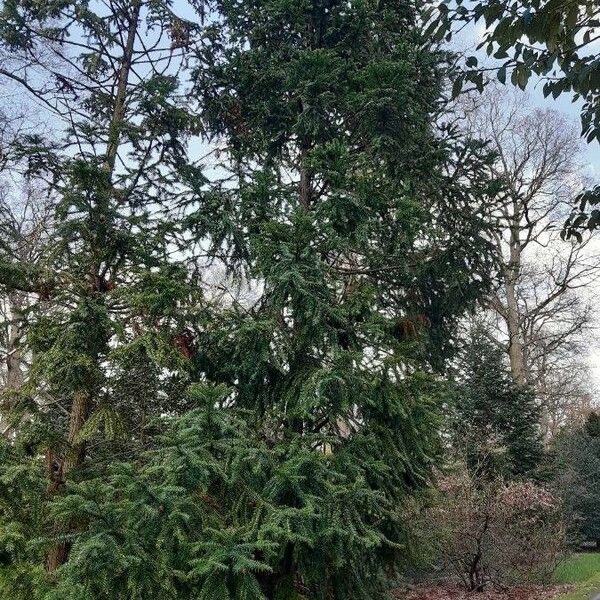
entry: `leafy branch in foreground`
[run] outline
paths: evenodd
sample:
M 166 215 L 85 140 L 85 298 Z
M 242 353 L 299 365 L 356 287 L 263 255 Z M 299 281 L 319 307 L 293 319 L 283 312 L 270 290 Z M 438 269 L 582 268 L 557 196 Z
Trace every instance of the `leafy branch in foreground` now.
M 524 90 L 533 74 L 543 79 L 543 95 L 556 98 L 565 92 L 572 93 L 574 101 L 582 100 L 582 133 L 589 142 L 596 140 L 600 142 L 600 60 L 594 46 L 600 38 L 600 8 L 595 0 L 519 0 L 515 3 L 504 0 L 459 0 L 455 2 L 448 1 L 427 10 L 426 15 L 430 20 L 427 32 L 436 39 L 451 39 L 456 30 L 467 24 L 484 21 L 486 28 L 478 47 L 498 61 L 498 66 L 491 69 L 496 71 L 497 77 L 504 84 L 509 77 L 511 83 Z M 465 72 L 457 81 L 455 88 L 456 94 L 465 80 L 481 86 L 483 81 L 477 57 L 471 55 L 467 59 Z

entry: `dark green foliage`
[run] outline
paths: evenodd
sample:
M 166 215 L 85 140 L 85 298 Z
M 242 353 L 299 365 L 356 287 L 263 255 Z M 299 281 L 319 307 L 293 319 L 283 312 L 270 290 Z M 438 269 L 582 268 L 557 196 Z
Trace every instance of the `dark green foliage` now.
M 16 457 L 47 480 L 39 494 L 40 518 L 30 530 L 38 539 L 37 554 L 28 554 L 33 573 L 46 566 L 52 574 L 68 559 L 72 532 L 80 526 L 73 517 L 60 522 L 54 518 L 54 500 L 70 481 L 86 481 L 116 459 L 135 458 L 147 442 L 148 423 L 157 416 L 183 409 L 182 389 L 188 384 L 188 362 L 175 341 L 185 328 L 191 306 L 198 307 L 202 296 L 181 260 L 171 257 L 182 232 L 177 222 L 165 216 L 189 190 L 177 174 L 184 163 L 186 174 L 195 169 L 187 161 L 185 145 L 198 123 L 181 101 L 179 77 L 160 66 L 168 58 L 181 66 L 175 47 L 157 50 L 156 41 L 172 30 L 175 17 L 168 3 L 136 1 L 109 8 L 78 2 L 4 2 L 0 16 L 0 44 L 16 65 L 33 63 L 36 75 L 27 80 L 4 69 L 0 72 L 40 103 L 55 122 L 60 144 L 30 134 L 16 139 L 11 167 L 44 193 L 53 207 L 52 226 L 34 264 L 13 265 L 0 243 L 0 282 L 5 290 L 32 293 L 22 350 L 32 360 L 26 383 L 6 405 L 15 424 L 15 445 L 27 447 L 27 452 Z M 12 559 L 14 577 L 18 577 L 19 558 Z M 22 592 L 13 578 L 14 596 Z
M 0 597 L 37 600 L 42 598 L 45 591 L 49 588 L 43 564 L 45 547 L 41 539 L 48 521 L 45 511 L 46 484 L 41 463 L 28 456 L 30 448 L 11 447 L 5 440 L 0 440 Z
M 177 222 L 164 216 L 189 189 L 179 182 L 178 169 L 188 163 L 184 146 L 191 133 L 197 131 L 197 121 L 181 102 L 179 78 L 161 69 L 131 68 L 131 62 L 162 64 L 166 55 L 141 46 L 139 38 L 146 25 L 149 47 L 158 29 L 168 31 L 175 17 L 167 3 L 137 1 L 111 11 L 78 2 L 4 2 L 0 20 L 0 42 L 15 62 L 35 60 L 40 78 L 18 83 L 47 109 L 65 135 L 59 145 L 37 135 L 18 138 L 13 167 L 50 197 L 55 209 L 54 223 L 37 264 L 16 265 L 6 262 L 0 245 L 0 282 L 8 289 L 33 293 L 24 347 L 34 356 L 29 379 L 21 394 L 25 401 L 11 408 L 39 424 L 47 439 L 37 438 L 41 452 L 57 444 L 55 455 L 61 469 L 75 453 L 84 458 L 84 445 L 101 431 L 113 441 L 127 431 L 127 446 L 137 445 L 148 413 L 159 415 L 180 402 L 178 380 L 186 378 L 186 362 L 172 340 L 186 328 L 187 308 L 199 300 L 201 293 L 190 284 L 189 272 L 170 255 L 181 231 Z M 55 44 L 54 62 L 47 63 L 47 44 Z M 132 48 L 127 47 L 128 34 L 134 39 Z
M 485 31 L 477 49 L 498 60 L 497 79 L 504 84 L 508 81 L 524 90 L 530 79 L 541 80 L 544 97 L 551 96 L 555 99 L 565 93 L 571 94 L 574 102 L 579 100 L 582 106 L 581 113 L 582 134 L 588 142 L 600 142 L 600 61 L 596 46 L 600 31 L 600 9 L 597 0 L 519 0 L 513 3 L 506 0 L 460 0 L 456 2 L 447 1 L 428 8 L 426 14 L 430 21 L 427 31 L 434 39 L 450 41 L 455 31 L 463 28 L 466 23 L 485 22 Z M 600 202 L 600 187 L 596 186 L 580 194 L 578 201 L 580 205 L 567 221 L 563 235 L 581 239 L 581 228 L 597 229 L 600 225 L 600 212 L 595 206 Z M 458 95 L 468 81 L 481 91 L 485 84 L 486 71 L 490 71 L 489 64 L 483 68 L 476 56 L 468 56 L 462 73 L 456 75 L 453 86 L 453 95 Z
M 440 123 L 449 58 L 422 37 L 412 2 L 317 0 L 214 1 L 201 46 L 190 47 L 193 89 L 207 140 L 220 147 L 217 181 L 209 182 L 183 152 L 187 136 L 200 126 L 179 98 L 177 81 L 168 74 L 127 72 L 126 94 L 107 97 L 85 88 L 82 113 L 67 138 L 83 144 L 42 162 L 43 172 L 55 174 L 59 226 L 48 257 L 55 290 L 33 315 L 28 341 L 36 359 L 25 391 L 34 399 L 42 388 L 56 404 L 36 401 L 29 441 L 32 451 L 15 459 L 40 473 L 42 452 L 50 465 L 47 492 L 40 492 L 41 522 L 34 527 L 43 549 L 57 556 L 44 600 L 140 599 L 365 600 L 385 595 L 385 578 L 410 562 L 412 547 L 405 512 L 407 501 L 428 484 L 440 451 L 440 376 L 453 353 L 457 322 L 488 287 L 494 264 L 480 208 L 494 187 L 485 176 L 485 149 Z M 98 48 L 83 64 L 108 72 L 106 46 L 127 54 L 119 34 L 139 22 L 181 32 L 196 28 L 174 21 L 168 2 L 135 2 L 106 20 L 77 3 L 9 4 L 22 47 L 30 42 L 20 13 L 44 22 L 49 15 L 71 16 Z M 249 282 L 253 297 L 224 304 L 204 297 L 194 275 L 204 266 L 190 256 L 197 252 L 224 266 L 233 283 Z M 27 560 L 39 570 L 41 561 L 31 548 Z M 22 279 L 7 270 L 6 286 Z M 17 43 L 5 30 L 5 45 Z M 127 158 L 118 164 L 115 147 Z
M 562 236 L 568 238 L 572 236 L 581 242 L 583 238 L 582 233 L 582 229 L 594 230 L 598 228 L 600 224 L 600 210 L 594 207 L 600 203 L 600 186 L 597 185 L 581 193 L 579 197 L 579 207 L 575 208 L 566 223 Z
M 554 450 L 556 455 L 555 472 L 558 490 L 563 500 L 571 535 L 574 541 L 582 541 L 600 542 L 600 515 L 598 508 L 600 501 L 600 446 L 599 415 L 592 411 L 583 426 L 563 431 L 556 442 Z
M 475 326 L 470 333 L 470 337 L 461 357 L 457 375 L 458 381 L 453 393 L 452 404 L 454 408 L 453 443 L 460 458 L 465 459 L 469 468 L 474 472 L 510 477 L 529 476 L 535 475 L 543 456 L 543 451 L 539 426 L 540 410 L 531 391 L 514 383 L 505 361 L 505 354 L 487 333 L 483 326 Z
M 216 2 L 219 20 L 208 28 L 216 41 L 199 55 L 194 87 L 200 98 L 209 135 L 226 146 L 228 179 L 198 200 L 199 205 L 188 221 L 198 234 L 212 239 L 212 256 L 226 259 L 230 268 L 260 282 L 260 294 L 249 310 L 224 312 L 199 333 L 197 364 L 213 381 L 231 386 L 230 404 L 249 412 L 242 417 L 272 450 L 289 481 L 277 497 L 278 518 L 306 507 L 304 476 L 314 484 L 312 504 L 332 511 L 341 499 L 351 513 L 331 520 L 331 534 L 325 534 L 304 509 L 288 522 L 267 561 L 270 572 L 257 578 L 267 598 L 289 599 L 301 592 L 309 598 L 369 598 L 381 593 L 380 581 L 386 567 L 401 566 L 408 560 L 407 527 L 398 512 L 392 519 L 388 510 L 402 511 L 405 499 L 427 483 L 437 450 L 436 428 L 439 391 L 430 373 L 444 363 L 458 318 L 486 286 L 491 260 L 475 208 L 485 195 L 486 178 L 472 188 L 462 184 L 483 167 L 479 149 L 463 141 L 438 137 L 432 124 L 439 114 L 446 58 L 420 37 L 412 4 L 393 2 L 267 2 Z M 457 156 L 465 179 L 455 177 Z
M 70 494 L 55 504 L 56 515 L 86 523 L 85 530 L 76 539 L 69 562 L 62 569 L 60 586 L 50 598 L 96 599 L 144 598 L 158 594 L 162 598 L 265 598 L 328 598 L 339 597 L 366 598 L 374 583 L 366 579 L 385 559 L 382 548 L 399 539 L 401 516 L 399 504 L 367 483 L 378 476 L 370 471 L 373 466 L 357 460 L 353 443 L 339 453 L 318 452 L 296 437 L 273 446 L 264 431 L 248 428 L 248 418 L 243 412 L 219 409 L 228 390 L 195 387 L 192 392 L 200 406 L 179 420 L 161 440 L 160 449 L 146 456 L 141 466 L 115 465 L 106 476 L 73 486 Z M 272 577 L 278 561 L 289 562 L 293 570 L 283 576 Z
M 588 416 L 585 425 L 585 433 L 592 438 L 600 438 L 600 414 L 595 412 L 591 412 Z

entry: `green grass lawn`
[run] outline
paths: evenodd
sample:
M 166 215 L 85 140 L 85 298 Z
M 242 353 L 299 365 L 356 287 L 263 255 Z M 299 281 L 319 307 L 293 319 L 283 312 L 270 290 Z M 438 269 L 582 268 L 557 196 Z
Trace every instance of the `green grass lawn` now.
M 561 563 L 555 572 L 554 577 L 555 582 L 561 584 L 573 584 L 577 586 L 576 590 L 567 594 L 561 595 L 558 600 L 589 600 L 594 593 L 600 593 L 600 553 L 579 553 L 571 556 Z

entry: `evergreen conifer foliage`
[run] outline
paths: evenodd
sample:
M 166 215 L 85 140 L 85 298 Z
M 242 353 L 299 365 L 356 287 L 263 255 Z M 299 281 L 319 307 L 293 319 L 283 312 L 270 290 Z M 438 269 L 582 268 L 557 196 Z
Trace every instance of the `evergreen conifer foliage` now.
M 427 484 L 438 449 L 439 388 L 436 379 L 450 353 L 456 323 L 486 287 L 493 263 L 477 208 L 487 195 L 481 147 L 434 127 L 442 109 L 447 58 L 421 36 L 413 3 L 382 0 L 220 0 L 212 3 L 191 77 L 202 115 L 202 131 L 221 147 L 223 181 L 208 182 L 184 154 L 185 136 L 200 129 L 180 99 L 178 80 L 143 43 L 143 26 L 177 32 L 167 55 L 199 29 L 174 17 L 170 2 L 109 3 L 116 13 L 106 17 L 79 3 L 8 3 L 6 17 L 23 37 L 14 40 L 5 28 L 3 43 L 27 50 L 29 22 L 42 23 L 37 35 L 72 39 L 67 28 L 82 25 L 95 51 L 75 63 L 87 65 L 85 87 L 72 101 L 73 129 L 69 131 L 69 152 L 45 152 L 40 171 L 59 175 L 53 186 L 63 218 L 50 264 L 56 280 L 51 312 L 41 312 L 28 338 L 36 357 L 32 391 L 44 386 L 67 407 L 35 411 L 46 435 L 22 461 L 38 470 L 29 487 L 39 490 L 43 449 L 57 465 L 58 489 L 42 497 L 40 537 L 11 555 L 11 567 L 40 563 L 40 547 L 50 539 L 48 590 L 40 584 L 35 592 L 45 600 L 105 599 L 366 600 L 383 595 L 385 577 L 409 560 L 411 540 L 403 512 L 406 498 Z M 233 273 L 256 284 L 256 302 L 228 307 L 206 304 L 171 251 L 181 228 Z M 36 272 L 0 264 L 4 284 L 40 290 Z M 8 467 L 0 472 L 0 503 L 12 473 Z M 46 25 L 61 16 L 68 25 L 62 33 Z M 27 156 L 35 156 L 40 144 L 28 144 Z
M 138 0 L 115 3 L 6 1 L 0 10 L 0 44 L 7 63 L 0 68 L 0 75 L 44 108 L 43 116 L 54 121 L 56 140 L 33 132 L 19 137 L 10 152 L 12 168 L 39 184 L 55 204 L 54 229 L 38 264 L 13 264 L 0 248 L 0 282 L 9 292 L 17 290 L 32 296 L 24 351 L 33 359 L 27 380 L 12 405 L 17 432 L 16 447 L 23 448 L 22 461 L 46 479 L 43 518 L 38 523 L 38 544 L 30 556 L 37 560 L 45 539 L 47 571 L 55 572 L 68 558 L 71 532 L 78 527 L 72 520 L 54 521 L 51 504 L 72 479 L 91 477 L 117 456 L 134 457 L 142 444 L 147 420 L 177 407 L 170 392 L 180 374 L 185 380 L 185 361 L 173 341 L 185 326 L 185 306 L 196 291 L 191 291 L 184 267 L 169 257 L 179 226 L 169 215 L 177 199 L 201 176 L 187 160 L 184 143 L 198 125 L 181 100 L 178 74 L 183 46 L 192 43 L 192 28 L 171 11 L 170 3 Z M 174 32 L 183 28 L 189 34 L 184 45 Z M 16 563 L 26 559 L 22 550 L 13 557 Z
M 212 41 L 199 56 L 194 79 L 207 133 L 225 149 L 221 155 L 228 177 L 198 199 L 189 221 L 199 237 L 212 239 L 212 253 L 256 282 L 261 294 L 251 308 L 221 312 L 198 332 L 197 370 L 230 390 L 220 405 L 224 419 L 241 418 L 252 435 L 255 457 L 235 498 L 222 492 L 218 502 L 225 514 L 235 514 L 234 524 L 219 530 L 240 542 L 269 545 L 249 555 L 265 564 L 254 571 L 260 598 L 370 598 L 380 593 L 383 572 L 407 561 L 409 541 L 401 510 L 407 495 L 426 484 L 437 449 L 437 389 L 431 374 L 444 358 L 455 322 L 481 291 L 490 270 L 489 253 L 474 209 L 486 190 L 467 186 L 463 181 L 480 167 L 480 157 L 468 143 L 460 149 L 437 137 L 432 124 L 439 112 L 445 58 L 419 36 L 414 7 L 408 2 L 269 1 L 216 2 L 214 19 L 205 32 Z M 204 547 L 202 588 L 236 597 L 236 566 L 216 559 L 222 550 L 218 544 Z M 234 447 L 228 478 L 244 453 L 234 432 L 221 441 Z M 455 173 L 453 162 L 461 151 L 461 175 Z M 247 497 L 240 491 L 249 485 L 252 491 Z M 250 537 L 241 537 L 240 522 Z
M 597 509 L 600 498 L 600 415 L 596 412 L 591 412 L 584 424 L 562 431 L 555 445 L 556 457 L 555 468 L 557 488 L 564 504 L 565 511 L 569 518 L 569 527 L 572 540 L 575 544 L 585 541 L 600 544 L 600 517 Z
M 459 360 L 457 377 L 459 381 L 455 389 L 453 430 L 456 448 L 460 458 L 465 460 L 469 469 L 481 476 L 525 477 L 535 475 L 543 456 L 540 427 L 540 408 L 531 390 L 517 384 L 513 380 L 505 362 L 505 352 L 493 342 L 483 325 L 475 325 Z

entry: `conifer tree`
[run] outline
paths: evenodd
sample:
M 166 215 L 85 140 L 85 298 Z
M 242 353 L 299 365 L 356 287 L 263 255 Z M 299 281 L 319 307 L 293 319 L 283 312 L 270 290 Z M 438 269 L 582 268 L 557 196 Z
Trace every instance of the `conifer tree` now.
M 36 301 L 29 313 L 25 352 L 32 356 L 32 367 L 16 401 L 11 403 L 13 421 L 26 417 L 19 431 L 27 460 L 46 469 L 48 504 L 68 481 L 98 467 L 115 452 L 127 455 L 142 439 L 144 405 L 155 415 L 169 409 L 169 379 L 151 373 L 177 370 L 182 358 L 172 340 L 184 330 L 185 312 L 178 308 L 190 295 L 185 271 L 168 257 L 177 227 L 166 210 L 198 174 L 186 159 L 184 140 L 198 125 L 181 103 L 178 70 L 184 52 L 193 39 L 193 27 L 173 13 L 169 2 L 134 1 L 130 2 L 4 2 L 0 16 L 0 43 L 6 57 L 0 75 L 42 107 L 55 124 L 55 140 L 31 133 L 15 141 L 13 168 L 44 183 L 45 190 L 56 206 L 55 229 L 40 263 L 16 265 L 6 253 L 0 253 L 0 281 L 8 290 L 30 294 Z M 47 568 L 52 573 L 68 558 L 70 522 L 48 524 L 37 535 L 57 539 L 48 549 Z M 127 388 L 126 400 L 120 390 Z
M 199 238 L 212 240 L 211 255 L 255 283 L 261 291 L 252 307 L 219 314 L 198 332 L 197 370 L 229 390 L 219 406 L 225 419 L 241 418 L 253 433 L 256 458 L 235 498 L 211 486 L 207 494 L 225 514 L 234 513 L 233 524 L 219 527 L 218 535 L 238 544 L 251 544 L 247 558 L 261 559 L 256 569 L 256 598 L 370 598 L 379 593 L 384 569 L 403 565 L 409 557 L 407 527 L 400 514 L 406 497 L 426 484 L 436 455 L 437 390 L 433 374 L 450 351 L 451 336 L 459 317 L 485 287 L 491 268 L 489 251 L 476 210 L 489 182 L 481 174 L 481 157 L 473 145 L 437 135 L 434 125 L 440 112 L 446 66 L 444 55 L 420 36 L 417 11 L 411 2 L 366 2 L 261 0 L 244 2 L 215 1 L 215 16 L 206 32 L 213 41 L 200 52 L 194 79 L 207 133 L 219 147 L 225 179 L 199 199 L 189 221 Z M 224 560 L 217 537 L 211 545 L 203 544 L 203 594 L 237 598 L 237 559 Z M 231 470 L 247 452 L 230 433 Z
M 504 352 L 486 331 L 485 326 L 477 324 L 473 327 L 459 361 L 456 376 L 458 380 L 452 401 L 455 413 L 453 426 L 454 446 L 466 461 L 468 467 L 482 475 L 499 475 L 507 477 L 535 476 L 543 455 L 539 423 L 540 409 L 531 391 L 515 383 L 505 362 Z
M 598 510 L 600 498 L 600 416 L 595 412 L 591 412 L 584 424 L 571 429 L 566 429 L 560 433 L 555 446 L 556 461 L 555 466 L 556 484 L 564 505 L 569 530 L 573 542 L 578 543 L 582 541 L 593 542 L 600 546 L 600 516 Z

